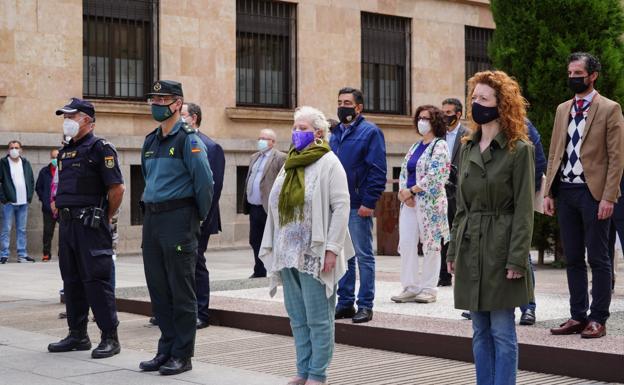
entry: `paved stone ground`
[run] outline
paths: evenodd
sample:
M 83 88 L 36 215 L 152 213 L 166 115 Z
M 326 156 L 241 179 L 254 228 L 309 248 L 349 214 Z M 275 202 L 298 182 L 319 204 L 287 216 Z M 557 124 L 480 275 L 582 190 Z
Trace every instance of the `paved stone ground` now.
M 63 306 L 53 301 L 31 300 L 12 300 L 0 296 L 0 345 L 0 385 L 130 384 L 135 385 L 185 384 L 246 385 L 285 384 L 294 371 L 294 348 L 292 338 L 214 326 L 198 331 L 193 371 L 172 377 L 163 377 L 153 373 L 140 373 L 138 363 L 153 356 L 159 331 L 147 322 L 147 317 L 121 313 L 120 339 L 122 343 L 122 353 L 110 359 L 92 360 L 87 352 L 53 354 L 45 352 L 47 344 L 66 334 L 66 322 L 56 317 Z M 474 369 L 472 364 L 448 360 L 353 347 L 338 344 L 328 374 L 331 385 L 357 384 L 361 385 L 474 384 Z M 599 382 L 520 371 L 517 384 L 605 384 Z M 98 340 L 97 329 L 92 321 L 88 331 L 94 343 Z
M 161 377 L 136 372 L 138 361 L 152 357 L 158 330 L 147 325 L 145 317 L 128 314 L 121 314 L 122 324 L 120 331 L 123 344 L 123 354 L 109 360 L 93 362 L 86 352 L 50 356 L 45 350 L 47 343 L 66 334 L 66 324 L 55 316 L 63 308 L 58 303 L 58 290 L 61 284 L 57 260 L 47 263 L 22 264 L 10 263 L 0 266 L 0 281 L 3 287 L 0 299 L 0 384 L 113 383 L 162 383 Z M 268 335 L 213 326 L 198 333 L 195 368 L 189 378 L 181 376 L 174 381 L 213 384 L 267 384 L 284 383 L 284 378 L 291 375 L 294 362 L 294 351 L 291 340 L 287 337 Z M 335 358 L 330 369 L 331 384 L 438 384 L 470 383 L 474 382 L 473 365 L 465 363 L 343 346 L 337 346 Z M 459 312 L 452 307 L 452 288 L 441 288 L 438 302 L 426 305 L 392 303 L 388 298 L 399 290 L 399 258 L 379 256 L 377 260 L 377 294 L 373 326 L 388 326 L 407 330 L 442 328 L 455 335 L 470 335 L 470 323 L 460 321 Z M 249 280 L 253 258 L 250 250 L 230 250 L 226 251 L 210 251 L 207 255 L 214 293 L 211 305 L 223 308 L 241 307 L 246 311 L 284 314 L 280 298 L 269 299 L 266 279 Z M 567 316 L 567 291 L 565 271 L 546 266 L 537 268 L 538 328 L 518 327 L 519 341 L 533 341 L 538 337 L 548 342 L 548 332 L 544 329 L 552 326 Z M 590 350 L 624 351 L 624 278 L 618 281 L 612 304 L 608 338 L 592 341 L 583 341 L 574 337 L 557 339 L 572 347 Z M 145 281 L 141 256 L 121 256 L 117 262 L 117 294 L 129 298 L 146 298 Z M 593 383 L 588 381 L 523 372 L 517 382 L 529 384 L 572 383 L 576 384 Z M 92 340 L 98 340 L 97 329 L 91 331 Z M 618 277 L 624 277 L 624 270 L 620 264 Z M 84 372 L 75 372 L 74 366 L 84 367 Z

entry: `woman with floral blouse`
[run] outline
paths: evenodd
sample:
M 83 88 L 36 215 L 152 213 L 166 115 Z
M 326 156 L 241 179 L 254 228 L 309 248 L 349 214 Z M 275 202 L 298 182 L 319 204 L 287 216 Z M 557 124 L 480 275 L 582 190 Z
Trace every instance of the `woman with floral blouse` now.
M 425 105 L 417 108 L 415 116 L 415 124 L 422 139 L 412 145 L 403 162 L 399 182 L 400 189 L 398 196 L 402 203 L 399 220 L 399 252 L 401 256 L 401 283 L 404 290 L 399 294 L 390 298 L 397 303 L 411 302 L 428 303 L 435 302 L 437 297 L 437 285 L 441 263 L 441 250 L 442 242 L 447 242 L 449 237 L 449 226 L 447 216 L 447 199 L 444 187 L 450 172 L 450 161 L 447 145 L 444 139 L 446 132 L 445 116 L 440 109 L 431 105 Z M 419 269 L 418 244 L 420 240 L 423 246 L 424 258 L 422 269 Z

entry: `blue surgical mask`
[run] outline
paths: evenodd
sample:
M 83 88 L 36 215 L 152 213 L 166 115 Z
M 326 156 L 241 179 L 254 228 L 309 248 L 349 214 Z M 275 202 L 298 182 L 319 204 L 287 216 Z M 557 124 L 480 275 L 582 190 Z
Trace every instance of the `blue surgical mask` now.
M 257 149 L 261 152 L 265 151 L 269 147 L 268 142 L 268 140 L 264 139 L 259 139 L 257 143 Z
M 53 160 L 52 158 L 50 163 L 55 167 L 57 167 L 57 160 L 55 157 Z
M 292 136 L 292 142 L 296 150 L 297 151 L 301 151 L 314 141 L 314 132 L 308 131 L 293 131 Z

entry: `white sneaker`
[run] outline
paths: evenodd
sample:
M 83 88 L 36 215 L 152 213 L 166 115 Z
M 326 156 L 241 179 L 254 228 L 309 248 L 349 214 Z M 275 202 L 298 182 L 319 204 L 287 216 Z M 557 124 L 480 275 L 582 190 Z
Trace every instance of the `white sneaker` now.
M 429 293 L 423 291 L 416 295 L 414 299 L 414 302 L 423 303 L 429 303 L 436 302 L 437 298 L 437 296 L 433 294 Z
M 391 297 L 391 300 L 398 303 L 414 302 L 417 296 L 417 294 L 409 291 L 408 290 L 404 290 L 401 294 L 394 296 Z

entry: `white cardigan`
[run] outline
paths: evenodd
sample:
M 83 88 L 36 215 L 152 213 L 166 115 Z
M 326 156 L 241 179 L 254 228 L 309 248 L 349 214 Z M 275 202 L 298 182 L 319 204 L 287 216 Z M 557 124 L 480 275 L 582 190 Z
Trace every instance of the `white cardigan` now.
M 348 230 L 348 226 L 350 210 L 350 198 L 346 173 L 341 163 L 333 152 L 328 152 L 317 161 L 320 173 L 319 182 L 315 187 L 312 200 L 312 229 L 311 244 L 306 253 L 321 259 L 321 269 L 323 268 L 326 249 L 337 254 L 335 269 L 327 273 L 321 271 L 319 277 L 325 285 L 327 298 L 331 297 L 334 293 L 334 289 L 346 271 L 346 260 L 354 256 L 355 252 Z M 279 224 L 279 218 L 275 218 L 269 209 L 259 256 L 263 262 L 269 276 L 279 272 L 273 270 L 273 246 L 274 232 Z M 275 296 L 277 280 L 271 279 L 270 295 Z M 283 167 L 279 174 L 285 173 Z

